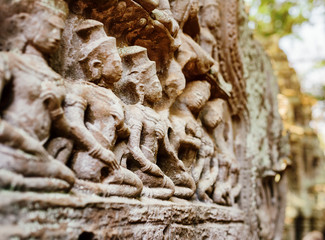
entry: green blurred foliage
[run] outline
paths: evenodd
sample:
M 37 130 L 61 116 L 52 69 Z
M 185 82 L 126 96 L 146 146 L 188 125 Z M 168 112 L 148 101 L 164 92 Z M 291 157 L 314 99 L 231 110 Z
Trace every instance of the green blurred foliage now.
M 325 67 L 325 59 L 321 60 L 314 65 L 314 68 L 318 69 L 321 68 Z
M 250 20 L 254 23 L 255 27 L 255 33 L 264 37 L 268 37 L 273 35 L 277 35 L 281 37 L 292 33 L 293 27 L 294 25 L 298 25 L 309 20 L 313 8 L 322 4 L 325 4 L 325 0 L 250 0 L 246 0 L 247 5 L 250 9 Z

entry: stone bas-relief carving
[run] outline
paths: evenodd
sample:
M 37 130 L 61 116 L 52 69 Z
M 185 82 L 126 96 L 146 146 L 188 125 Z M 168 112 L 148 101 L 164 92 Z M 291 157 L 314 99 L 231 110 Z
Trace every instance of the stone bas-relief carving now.
M 51 128 L 63 133 L 68 133 L 69 127 L 62 110 L 61 105 L 64 95 L 63 79 L 47 65 L 46 55 L 54 51 L 58 45 L 63 28 L 67 9 L 58 8 L 53 12 L 49 6 L 42 2 L 29 2 L 34 7 L 32 11 L 24 13 L 19 11 L 21 6 L 12 6 L 17 12 L 11 17 L 12 21 L 19 19 L 20 37 L 25 40 L 25 44 L 20 53 L 8 52 L 1 52 L 0 60 L 1 76 L 1 142 L 1 186 L 16 189 L 40 191 L 56 191 L 69 190 L 75 181 L 74 174 L 67 167 L 60 162 L 53 159 L 45 149 L 43 145 L 50 136 Z
M 121 157 L 125 165 L 138 175 L 144 184 L 143 195 L 156 198 L 164 199 L 168 199 L 173 195 L 175 187 L 171 179 L 164 175 L 160 168 L 156 165 L 159 142 L 163 139 L 165 134 L 162 122 L 158 114 L 150 107 L 151 103 L 160 100 L 162 93 L 162 88 L 156 73 L 155 63 L 149 60 L 146 49 L 141 47 L 127 47 L 120 50 L 123 59 L 125 72 L 124 78 L 116 86 L 118 90 L 118 95 L 123 99 L 126 104 L 126 122 L 130 129 L 130 134 Z
M 117 52 L 115 39 L 106 36 L 102 24 L 96 21 L 90 20 L 85 20 L 76 28 L 76 33 L 83 38 L 81 47 L 77 53 L 78 59 L 82 69 L 85 73 L 87 79 L 76 81 L 72 81 L 67 84 L 67 92 L 64 110 L 68 120 L 72 123 L 76 137 L 83 146 L 76 146 L 72 159 L 72 169 L 76 172 L 76 176 L 81 179 L 86 181 L 76 181 L 77 188 L 83 191 L 88 191 L 107 196 L 111 195 L 135 197 L 140 194 L 142 187 L 141 181 L 133 174 L 123 167 L 120 167 L 112 151 L 114 145 L 119 134 L 122 135 L 130 133 L 128 127 L 124 125 L 124 111 L 121 102 L 114 94 L 111 89 L 97 86 L 93 83 L 105 82 L 107 86 L 112 84 L 120 79 L 122 70 L 121 60 Z M 94 182 L 98 184 L 91 184 L 87 181 Z
M 234 153 L 234 133 L 229 110 L 225 101 L 221 99 L 217 99 L 207 103 L 200 113 L 202 121 L 207 130 L 204 133 L 207 144 L 203 144 L 206 146 L 210 146 L 210 150 L 209 159 L 205 159 L 204 168 L 200 167 L 204 171 L 209 171 L 203 174 L 206 176 L 198 183 L 198 190 L 203 191 L 206 195 L 206 191 L 210 188 L 214 186 L 213 201 L 220 204 L 229 205 L 235 205 L 236 203 L 235 199 L 240 194 L 239 173 L 239 169 L 235 154 Z M 203 152 L 203 157 L 207 157 L 203 145 L 200 150 Z
M 183 163 L 186 170 L 193 178 L 197 183 L 198 174 L 196 173 L 195 164 L 199 150 L 201 146 L 202 130 L 200 124 L 196 119 L 198 113 L 210 96 L 210 84 L 205 81 L 195 81 L 188 84 L 183 93 L 179 96 L 171 107 L 170 112 L 170 119 L 172 126 L 172 130 L 170 134 L 170 141 L 179 158 Z
M 271 159 L 272 164 L 260 164 L 261 172 L 274 172 L 274 165 L 283 157 L 279 146 L 281 125 L 277 116 L 272 82 L 268 79 L 267 95 L 247 94 L 246 82 L 250 83 L 252 54 L 240 45 L 248 34 L 251 45 L 255 44 L 243 26 L 245 22 L 241 2 L 233 1 L 226 3 L 217 0 L 201 1 L 133 0 L 97 2 L 86 0 L 59 1 L 49 0 L 17 1 L 2 1 L 0 7 L 0 74 L 1 80 L 0 195 L 6 202 L 0 205 L 0 217 L 12 216 L 9 223 L 10 231 L 0 226 L 0 231 L 5 237 L 32 238 L 110 239 L 115 237 L 122 239 L 251 239 L 266 238 L 280 229 L 272 223 L 279 212 L 261 221 L 260 215 L 271 210 L 267 203 L 272 202 L 273 209 L 281 209 L 279 199 L 264 193 L 270 191 L 269 186 L 276 185 L 272 176 L 267 178 L 269 184 L 257 184 L 266 180 L 257 174 L 258 159 Z M 266 126 L 272 122 L 274 128 L 256 130 L 255 110 L 248 105 L 253 103 L 262 111 L 262 116 L 270 116 L 256 126 Z M 265 149 L 252 160 L 248 149 L 256 150 L 252 145 L 269 147 L 271 154 Z M 24 208 L 27 216 L 16 207 L 35 202 L 39 204 Z M 263 71 L 259 68 L 254 71 L 263 76 L 269 74 L 270 69 Z M 32 230 L 27 227 L 33 221 L 39 230 Z M 46 220 L 40 220 L 40 212 L 45 212 Z M 13 207 L 5 209 L 11 202 Z M 256 64 L 264 64 L 262 59 Z M 259 82 L 261 88 L 266 87 Z

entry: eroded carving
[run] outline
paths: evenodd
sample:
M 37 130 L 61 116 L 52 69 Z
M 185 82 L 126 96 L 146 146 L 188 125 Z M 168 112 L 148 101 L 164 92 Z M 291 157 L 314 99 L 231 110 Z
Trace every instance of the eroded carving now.
M 122 160 L 126 166 L 138 175 L 144 184 L 143 195 L 163 199 L 168 199 L 174 194 L 174 185 L 170 178 L 166 176 L 156 164 L 159 144 L 159 141 L 164 140 L 165 135 L 164 126 L 160 119 L 160 117 L 150 106 L 153 102 L 157 101 L 161 98 L 162 88 L 158 78 L 156 74 L 155 63 L 149 60 L 146 49 L 141 47 L 130 47 L 121 49 L 121 54 L 125 68 L 124 78 L 117 84 L 119 90 L 118 95 L 123 99 L 126 104 L 126 122 L 130 129 L 130 134 L 125 151 L 122 156 Z
M 251 63 L 259 54 L 251 40 L 251 36 L 240 28 L 245 22 L 238 6 L 240 1 L 199 0 L 137 0 L 109 1 L 69 0 L 69 9 L 64 1 L 44 0 L 34 1 L 6 1 L 0 8 L 0 65 L 1 94 L 0 111 L 1 115 L 0 130 L 0 188 L 12 188 L 20 190 L 55 191 L 71 191 L 75 196 L 95 200 L 104 205 L 116 196 L 133 198 L 124 200 L 137 202 L 136 207 L 149 201 L 176 205 L 182 209 L 187 203 L 188 209 L 182 211 L 192 218 L 192 204 L 208 206 L 226 205 L 229 211 L 239 211 L 239 206 L 249 212 L 247 219 L 240 218 L 240 224 L 253 226 L 260 224 L 260 237 L 274 236 L 277 226 L 268 224 L 278 216 L 278 200 L 271 193 L 275 173 L 283 174 L 279 167 L 285 157 L 281 149 L 281 137 L 273 83 L 268 77 L 270 72 L 262 70 L 264 59 L 259 59 L 255 65 Z M 151 225 L 149 210 L 143 210 L 143 214 L 137 218 L 135 212 L 125 222 Z M 156 235 L 150 235 L 152 239 L 173 231 L 174 226 L 166 226 Z M 263 75 L 255 86 L 250 75 L 253 69 Z M 251 49 L 246 51 L 240 35 L 249 39 Z M 90 232 L 78 233 L 79 237 L 94 234 Z M 258 90 L 252 94 L 247 94 L 254 86 Z M 260 156 L 254 144 L 261 146 Z M 270 218 L 260 219 L 265 212 Z M 170 201 L 149 200 L 147 197 Z M 261 130 L 261 126 L 269 126 L 268 130 Z M 211 222 L 219 222 L 211 215 Z M 258 119 L 256 109 L 262 113 Z M 265 121 L 256 125 L 257 119 Z M 265 178 L 264 173 L 273 173 Z M 70 199 L 70 195 L 65 194 L 65 199 Z M 195 217 L 187 222 L 196 222 Z M 135 239 L 145 238 L 141 234 Z M 256 106 L 255 112 L 249 105 Z M 60 42 L 61 31 L 64 39 Z M 273 208 L 277 213 L 269 213 Z M 158 213 L 153 224 L 157 223 Z
M 84 73 L 87 78 L 77 81 L 70 81 L 66 83 L 68 95 L 66 95 L 64 108 L 67 119 L 71 122 L 73 137 L 76 140 L 75 149 L 72 159 L 72 168 L 76 173 L 78 180 L 75 187 L 80 190 L 107 196 L 113 195 L 134 197 L 140 195 L 142 188 L 142 183 L 134 174 L 119 165 L 112 151 L 118 137 L 128 135 L 130 130 L 124 123 L 124 111 L 121 100 L 115 96 L 111 89 L 96 85 L 96 83 L 107 86 L 112 86 L 112 84 L 120 79 L 122 72 L 122 63 L 117 51 L 115 38 L 108 37 L 103 30 L 103 24 L 93 20 L 83 20 L 75 30 L 82 40 L 81 48 L 77 50 L 78 60 Z
M 5 8 L 12 4 L 11 10 L 17 10 L 11 18 L 12 22 L 19 23 L 17 38 L 24 40 L 23 48 L 19 49 L 20 53 L 8 52 L 1 52 L 0 60 L 1 96 L 1 132 L 0 136 L 1 160 L 1 186 L 17 189 L 41 191 L 56 191 L 69 190 L 74 182 L 74 174 L 64 165 L 50 156 L 43 145 L 50 137 L 51 128 L 61 133 L 69 131 L 67 122 L 64 116 L 61 104 L 64 97 L 64 90 L 62 78 L 48 66 L 46 59 L 47 55 L 53 52 L 58 46 L 63 28 L 67 9 L 63 1 L 54 2 L 38 1 L 30 1 L 27 9 L 21 9 L 22 5 L 17 7 L 14 3 L 8 3 Z
M 170 121 L 172 125 L 172 130 L 169 135 L 171 143 L 178 157 L 183 162 L 186 172 L 192 176 L 192 169 L 196 161 L 197 155 L 201 146 L 203 130 L 197 119 L 200 110 L 208 100 L 210 96 L 210 84 L 205 81 L 195 81 L 188 84 L 184 91 L 176 100 L 170 110 Z M 198 178 L 194 169 L 194 180 L 198 180 Z M 209 148 L 209 145 L 204 147 Z M 202 149 L 201 152 L 206 150 Z

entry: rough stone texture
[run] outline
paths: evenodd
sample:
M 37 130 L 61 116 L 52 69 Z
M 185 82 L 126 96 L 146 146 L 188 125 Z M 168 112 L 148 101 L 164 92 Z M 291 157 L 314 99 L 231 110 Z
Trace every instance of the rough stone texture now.
M 0 163 L 0 234 L 6 239 L 190 239 L 279 239 L 282 233 L 285 198 L 286 139 L 282 135 L 282 124 L 277 108 L 277 86 L 269 60 L 259 44 L 252 38 L 243 2 L 239 0 L 170 1 L 166 0 L 70 0 L 48 0 L 12 1 L 0 0 L 0 78 L 1 82 Z
M 276 79 L 272 72 L 271 64 L 261 45 L 252 38 L 252 33 L 248 28 L 246 15 L 243 11 L 244 7 L 242 6 L 240 14 L 240 23 L 239 28 L 241 33 L 239 39 L 244 69 L 244 76 L 246 81 L 247 103 L 250 121 L 247 136 L 246 158 L 241 167 L 245 169 L 243 178 L 247 181 L 251 181 L 252 188 L 248 187 L 243 189 L 242 196 L 251 201 L 241 201 L 245 204 L 242 209 L 249 209 L 250 214 L 246 215 L 251 223 L 251 229 L 252 233 L 256 238 L 269 239 L 282 239 L 282 229 L 284 218 L 286 183 L 285 176 L 283 173 L 288 163 L 289 154 L 286 150 L 288 144 L 286 138 L 282 136 L 282 128 L 280 116 L 278 112 L 277 101 L 278 88 Z M 279 181 L 274 181 L 277 175 Z M 255 229 L 259 230 L 258 237 Z M 267 198 L 273 199 L 271 202 Z
M 44 239 L 83 239 L 81 235 L 94 236 L 86 239 L 217 239 L 248 239 L 248 229 L 244 222 L 244 215 L 242 211 L 228 207 L 198 203 L 179 202 L 180 200 L 163 201 L 143 198 L 138 200 L 118 197 L 104 198 L 79 194 L 77 196 L 62 194 L 47 194 L 21 193 L 6 191 L 0 192 L 1 200 L 1 225 L 0 232 L 5 238 L 16 237 L 27 239 L 34 237 Z

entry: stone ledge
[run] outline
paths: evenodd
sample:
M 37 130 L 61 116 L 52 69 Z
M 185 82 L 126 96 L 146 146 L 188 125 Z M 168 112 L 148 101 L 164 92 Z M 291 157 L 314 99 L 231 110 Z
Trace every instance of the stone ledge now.
M 33 237 L 43 239 L 84 239 L 120 239 L 224 239 L 236 239 L 243 232 L 248 232 L 247 227 L 244 223 L 244 213 L 238 209 L 211 204 L 193 203 L 177 199 L 166 201 L 145 198 L 137 199 L 131 199 L 115 197 L 105 198 L 79 194 L 41 194 L 29 192 L 24 193 L 5 191 L 0 191 L 0 235 L 6 239 L 16 236 L 21 239 L 27 239 Z

